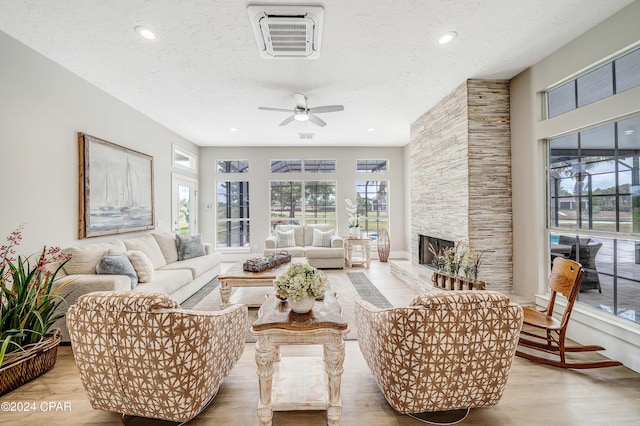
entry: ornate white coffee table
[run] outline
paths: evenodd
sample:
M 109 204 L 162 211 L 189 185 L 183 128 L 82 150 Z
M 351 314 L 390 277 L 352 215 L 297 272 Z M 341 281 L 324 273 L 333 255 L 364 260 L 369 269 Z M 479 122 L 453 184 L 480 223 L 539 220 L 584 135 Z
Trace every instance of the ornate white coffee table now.
M 253 323 L 251 330 L 257 337 L 255 359 L 256 359 L 260 390 L 257 410 L 261 426 L 272 426 L 273 411 L 306 410 L 327 410 L 327 425 L 340 425 L 341 409 L 340 391 L 345 353 L 342 336 L 349 332 L 348 323 L 341 317 L 342 309 L 334 294 L 326 293 L 324 301 L 316 301 L 313 310 L 307 314 L 297 314 L 291 311 L 286 301 L 282 302 L 274 297 L 268 297 L 258 312 L 258 319 Z M 315 357 L 280 357 L 280 345 L 305 345 L 323 345 L 323 358 Z

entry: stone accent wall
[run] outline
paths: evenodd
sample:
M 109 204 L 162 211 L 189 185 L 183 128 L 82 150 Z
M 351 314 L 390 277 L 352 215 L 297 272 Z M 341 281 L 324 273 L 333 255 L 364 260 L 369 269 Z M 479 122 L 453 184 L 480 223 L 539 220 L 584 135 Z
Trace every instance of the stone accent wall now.
M 486 250 L 478 279 L 486 282 L 489 290 L 510 291 L 512 287 L 512 234 L 509 82 L 505 80 L 468 80 L 412 124 L 410 149 L 411 163 L 412 263 L 417 264 L 418 234 L 427 235 L 466 243 L 474 250 Z

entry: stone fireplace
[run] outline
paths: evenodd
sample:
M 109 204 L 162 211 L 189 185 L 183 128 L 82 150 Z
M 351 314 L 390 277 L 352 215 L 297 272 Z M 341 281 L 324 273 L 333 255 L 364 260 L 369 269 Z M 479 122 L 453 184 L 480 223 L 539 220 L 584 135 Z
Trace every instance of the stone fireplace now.
M 462 241 L 474 250 L 486 250 L 477 279 L 487 282 L 487 289 L 506 291 L 512 290 L 512 230 L 509 80 L 468 80 L 411 125 L 410 159 L 412 239 L 411 243 L 412 263 L 418 265 L 425 262 L 421 257 L 425 250 L 420 250 L 420 235 L 455 242 Z
M 421 265 L 432 266 L 434 258 L 433 253 L 429 250 L 430 244 L 434 249 L 437 254 L 438 253 L 450 247 L 454 247 L 455 243 L 451 241 L 424 235 L 418 235 L 418 263 Z

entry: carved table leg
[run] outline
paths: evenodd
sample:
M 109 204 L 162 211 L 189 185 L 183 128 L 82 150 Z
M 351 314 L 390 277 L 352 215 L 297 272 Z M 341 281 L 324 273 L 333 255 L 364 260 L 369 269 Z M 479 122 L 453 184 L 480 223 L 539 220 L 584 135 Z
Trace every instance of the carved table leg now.
M 229 305 L 231 290 L 231 288 L 227 280 L 221 280 L 220 287 L 221 305 L 221 309 L 226 309 Z
M 328 380 L 328 389 L 327 424 L 330 426 L 335 426 L 340 424 L 341 410 L 341 376 L 343 372 L 343 364 L 345 356 L 344 343 L 340 335 L 332 335 L 330 343 L 324 345 L 324 362 Z
M 257 413 L 261 426 L 271 426 L 272 422 L 273 410 L 271 404 L 272 381 L 274 370 L 274 362 L 276 361 L 277 353 L 276 347 L 272 345 L 263 337 L 260 336 L 255 346 L 255 356 L 257 367 L 257 372 L 259 379 L 259 401 L 257 409 Z

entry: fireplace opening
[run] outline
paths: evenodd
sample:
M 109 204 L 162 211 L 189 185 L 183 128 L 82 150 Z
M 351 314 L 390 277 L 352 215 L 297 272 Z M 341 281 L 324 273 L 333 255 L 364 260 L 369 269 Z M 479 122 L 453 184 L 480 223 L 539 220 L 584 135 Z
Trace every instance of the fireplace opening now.
M 455 242 L 447 240 L 423 235 L 419 235 L 418 238 L 419 245 L 418 249 L 419 257 L 418 255 L 419 264 L 424 265 L 433 266 L 434 256 L 429 249 L 430 243 L 434 248 L 437 253 L 443 251 L 447 248 L 455 246 Z

